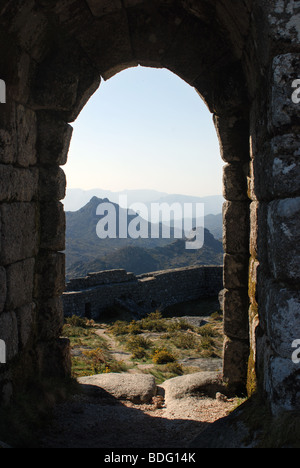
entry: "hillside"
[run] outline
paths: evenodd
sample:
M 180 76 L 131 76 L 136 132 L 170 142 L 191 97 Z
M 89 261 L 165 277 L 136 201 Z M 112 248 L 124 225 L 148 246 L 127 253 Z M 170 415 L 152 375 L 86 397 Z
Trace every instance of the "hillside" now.
M 138 275 L 144 273 L 172 268 L 176 268 L 195 265 L 207 265 L 211 264 L 218 265 L 222 265 L 223 261 L 223 248 L 222 243 L 218 241 L 210 234 L 208 230 L 205 230 L 205 240 L 203 248 L 199 250 L 185 250 L 185 240 L 178 240 L 167 246 L 150 249 L 139 247 L 130 246 L 121 248 L 102 257 L 94 259 L 88 262 L 77 262 L 67 268 L 67 279 L 85 276 L 90 272 L 93 272 L 105 270 L 123 268 Z
M 124 247 L 134 246 L 135 247 L 152 248 L 169 244 L 174 240 L 174 229 L 171 230 L 172 239 L 150 239 L 150 235 L 148 239 L 133 239 L 129 238 L 123 239 L 119 237 L 119 217 L 127 216 L 128 224 L 136 217 L 136 213 L 124 209 L 113 203 L 117 216 L 116 230 L 117 238 L 99 239 L 96 232 L 96 228 L 100 218 L 96 213 L 97 207 L 103 203 L 109 202 L 109 199 L 100 199 L 94 196 L 87 205 L 75 212 L 66 212 L 66 249 L 67 267 L 78 261 L 85 262 L 91 261 L 96 257 L 100 257 L 104 256 L 108 253 L 114 252 Z M 138 219 L 147 226 L 148 232 L 151 232 L 151 224 L 140 218 Z
M 158 270 L 195 265 L 213 264 L 221 265 L 223 261 L 223 244 L 218 240 L 205 228 L 204 247 L 198 250 L 185 250 L 185 239 L 174 239 L 174 230 L 171 230 L 172 235 L 170 239 L 127 239 L 115 238 L 99 239 L 96 233 L 96 227 L 100 217 L 95 213 L 98 205 L 109 200 L 103 200 L 93 197 L 88 204 L 76 212 L 66 212 L 67 223 L 66 240 L 66 273 L 67 279 L 84 276 L 89 272 L 119 268 L 123 268 L 136 274 L 140 274 Z M 136 213 L 127 211 L 128 222 L 136 217 Z M 126 211 L 114 204 L 118 218 L 121 210 Z M 143 220 L 141 221 L 147 225 L 147 229 L 151 232 L 151 224 Z M 119 235 L 119 225 L 117 221 L 116 231 Z M 217 223 L 215 216 L 212 220 Z

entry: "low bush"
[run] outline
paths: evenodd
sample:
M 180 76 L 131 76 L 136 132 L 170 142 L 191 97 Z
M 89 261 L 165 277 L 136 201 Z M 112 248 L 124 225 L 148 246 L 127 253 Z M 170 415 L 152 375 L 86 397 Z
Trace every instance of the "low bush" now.
M 142 328 L 145 330 L 156 332 L 160 332 L 167 331 L 168 325 L 166 320 L 164 319 L 159 311 L 158 311 L 151 313 L 146 317 L 140 321 L 141 323 Z
M 151 340 L 145 338 L 141 336 L 132 336 L 127 340 L 126 345 L 126 349 L 131 352 L 133 358 L 136 359 L 142 359 L 146 357 L 147 357 L 147 350 L 151 348 L 152 344 Z
M 182 319 L 175 319 L 177 320 L 172 320 L 168 325 L 168 332 L 173 332 L 185 330 L 192 328 L 191 326 L 186 320 Z
M 176 359 L 174 355 L 167 350 L 163 348 L 164 349 L 159 349 L 155 350 L 154 354 L 152 359 L 155 364 L 164 364 L 176 362 Z
M 69 317 L 65 319 L 65 323 L 74 327 L 86 328 L 88 325 L 87 320 L 84 318 L 74 315 L 71 317 Z
M 193 334 L 189 333 L 176 333 L 171 339 L 173 343 L 177 348 L 184 349 L 192 349 L 196 348 L 199 344 L 199 340 Z
M 116 336 L 129 334 L 129 327 L 127 322 L 118 320 L 110 327 L 110 331 Z

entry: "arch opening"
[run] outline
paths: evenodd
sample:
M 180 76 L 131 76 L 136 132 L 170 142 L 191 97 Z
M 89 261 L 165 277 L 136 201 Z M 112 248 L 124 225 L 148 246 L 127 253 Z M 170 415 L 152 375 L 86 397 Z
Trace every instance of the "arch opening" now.
M 26 253 L 14 249 L 12 235 L 6 234 L 5 255 L 2 259 L 3 269 L 22 261 L 34 286 L 22 305 L 35 304 L 28 314 L 37 317 L 37 328 L 45 339 L 30 335 L 28 342 L 28 353 L 32 340 L 39 345 L 39 357 L 33 364 L 41 375 L 69 372 L 65 349 L 59 337 L 61 322 L 61 309 L 60 298 L 65 288 L 64 273 L 65 223 L 62 202 L 65 192 L 65 177 L 61 168 L 66 162 L 72 131 L 71 126 L 86 103 L 99 86 L 101 78 L 107 79 L 126 67 L 140 65 L 168 69 L 196 89 L 213 115 L 219 138 L 222 157 L 226 164 L 224 169 L 225 223 L 224 299 L 225 315 L 224 328 L 227 339 L 224 351 L 224 378 L 235 387 L 245 387 L 249 351 L 248 306 L 249 224 L 249 201 L 247 193 L 247 182 L 249 159 L 249 108 L 247 82 L 242 52 L 250 20 L 244 1 L 239 10 L 229 14 L 223 6 L 216 8 L 215 2 L 209 1 L 191 6 L 184 2 L 125 2 L 109 11 L 95 13 L 94 2 L 80 2 L 80 8 L 70 8 L 70 2 L 56 3 L 37 7 L 36 21 L 40 21 L 40 34 L 26 39 L 21 30 L 22 56 L 14 55 L 18 63 L 22 63 L 12 80 L 3 75 L 6 83 L 13 82 L 7 91 L 9 99 L 5 115 L 1 117 L 4 128 L 13 128 L 13 118 L 21 130 L 17 139 L 22 149 L 16 167 L 29 168 L 36 187 L 34 193 L 16 194 L 14 200 L 27 202 L 25 215 L 17 204 L 4 210 L 7 219 L 24 217 L 28 220 L 23 237 Z M 8 141 L 6 157 L 9 163 L 15 162 L 15 147 Z M 31 72 L 20 80 L 21 70 Z M 11 308 L 21 305 L 11 298 Z M 13 14 L 8 7 L 6 15 Z M 236 309 L 243 311 L 237 317 Z M 243 28 L 237 27 L 242 20 Z
M 75 313 L 86 317 L 86 300 L 93 300 L 93 319 L 103 321 L 103 316 L 110 322 L 125 316 L 129 321 L 157 312 L 177 316 L 210 316 L 220 309 L 218 294 L 223 289 L 222 272 L 223 259 L 222 236 L 222 163 L 219 152 L 219 145 L 211 115 L 195 90 L 166 70 L 139 68 L 125 72 L 101 86 L 75 122 L 66 171 L 68 181 L 74 187 L 64 201 L 67 221 L 66 242 L 66 262 L 67 292 L 63 295 L 66 317 Z M 126 234 L 122 238 L 119 230 L 99 239 L 99 219 L 94 216 L 103 212 L 101 206 L 112 204 L 115 217 L 106 221 L 115 225 L 124 220 L 124 210 L 138 210 L 140 217 L 126 216 Z M 218 340 L 211 340 L 210 350 L 202 349 L 202 355 L 218 357 L 211 367 L 222 369 L 222 338 L 220 332 L 219 316 L 216 324 Z M 193 227 L 203 231 L 194 242 L 187 242 L 185 230 Z M 195 354 L 201 338 L 196 339 L 183 332 L 190 343 L 190 354 Z M 113 278 L 112 270 L 122 269 L 130 273 L 119 288 L 120 274 Z M 155 207 L 159 210 L 162 227 L 153 235 L 153 225 L 157 226 Z M 191 222 L 200 207 L 205 216 Z M 178 359 L 182 360 L 189 352 L 178 349 Z M 197 317 L 191 320 L 190 327 L 196 327 Z M 102 286 L 106 281 L 111 285 L 106 289 Z M 148 275 L 147 284 L 141 275 Z M 199 367 L 203 362 L 199 353 Z M 175 307 L 179 302 L 182 311 Z M 105 279 L 103 271 L 109 271 Z M 132 272 L 136 277 L 133 285 Z M 90 289 L 93 282 L 93 297 Z M 208 228 L 215 230 L 213 235 Z

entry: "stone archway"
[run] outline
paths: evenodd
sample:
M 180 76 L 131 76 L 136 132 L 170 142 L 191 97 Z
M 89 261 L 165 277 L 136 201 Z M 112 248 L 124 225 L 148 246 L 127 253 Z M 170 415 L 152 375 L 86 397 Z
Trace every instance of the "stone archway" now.
M 28 379 L 33 375 L 64 376 L 70 373 L 67 344 L 60 336 L 62 321 L 61 295 L 64 289 L 64 214 L 61 202 L 65 193 L 65 176 L 60 166 L 65 165 L 72 129 L 70 125 L 103 79 L 108 79 L 122 69 L 138 65 L 168 68 L 197 89 L 212 113 L 219 137 L 222 157 L 227 164 L 224 169 L 224 194 L 225 258 L 224 263 L 225 319 L 224 378 L 233 389 L 253 388 L 257 373 L 259 388 L 277 405 L 292 405 L 297 389 L 287 390 L 284 398 L 278 394 L 278 387 L 285 388 L 285 379 L 294 380 L 297 375 L 290 366 L 288 350 L 291 328 L 281 337 L 285 345 L 275 341 L 279 331 L 272 318 L 276 316 L 281 321 L 289 299 L 299 306 L 299 297 L 294 285 L 300 276 L 296 266 L 288 273 L 293 258 L 276 246 L 276 235 L 289 242 L 278 230 L 281 223 L 289 223 L 293 239 L 297 234 L 289 212 L 298 210 L 297 201 L 283 206 L 273 199 L 288 199 L 299 194 L 298 189 L 283 183 L 289 149 L 294 148 L 300 108 L 288 102 L 288 77 L 294 78 L 299 61 L 297 28 L 292 21 L 295 10 L 281 5 L 273 12 L 256 0 L 207 0 L 200 2 L 193 0 L 96 0 L 30 1 L 2 2 L 0 9 L 2 32 L 0 69 L 7 86 L 7 102 L 0 117 L 1 234 L 0 273 L 0 328 L 7 346 L 8 364 L 0 369 L 0 384 L 4 401 L 8 400 L 21 375 Z M 267 171 L 277 159 L 282 160 L 282 172 Z M 285 366 L 286 378 L 279 377 L 279 366 Z M 284 118 L 277 110 L 285 108 Z M 278 303 L 268 292 L 274 291 Z M 250 303 L 250 328 L 248 317 Z

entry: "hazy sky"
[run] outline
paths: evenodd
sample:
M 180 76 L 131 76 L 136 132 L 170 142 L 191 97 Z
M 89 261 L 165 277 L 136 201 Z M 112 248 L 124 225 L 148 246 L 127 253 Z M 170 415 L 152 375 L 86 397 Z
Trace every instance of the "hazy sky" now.
M 100 87 L 87 104 L 73 125 L 74 130 L 70 148 L 68 162 L 64 169 L 67 176 L 68 188 L 92 189 L 97 188 L 114 191 L 129 189 L 153 189 L 164 192 L 200 196 L 222 194 L 222 162 L 219 151 L 219 146 L 211 115 L 196 91 L 182 80 L 167 70 L 138 67 L 123 71 L 106 82 L 102 81 Z

